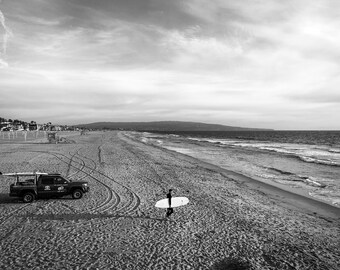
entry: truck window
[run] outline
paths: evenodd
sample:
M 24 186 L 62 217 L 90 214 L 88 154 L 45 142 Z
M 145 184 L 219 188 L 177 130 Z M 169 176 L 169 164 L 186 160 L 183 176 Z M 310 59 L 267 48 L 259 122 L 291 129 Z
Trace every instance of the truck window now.
M 64 179 L 60 177 L 57 177 L 56 180 L 56 184 L 64 184 L 68 183 L 67 180 Z
M 54 178 L 42 178 L 41 180 L 41 184 L 44 185 L 53 185 L 54 183 Z

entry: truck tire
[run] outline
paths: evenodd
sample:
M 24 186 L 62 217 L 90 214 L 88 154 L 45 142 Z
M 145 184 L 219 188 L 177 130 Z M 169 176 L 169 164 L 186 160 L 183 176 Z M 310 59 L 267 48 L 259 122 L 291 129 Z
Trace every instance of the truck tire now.
M 83 191 L 80 189 L 76 189 L 72 191 L 72 198 L 74 199 L 78 199 L 82 198 L 83 194 Z
M 34 201 L 35 197 L 34 193 L 30 192 L 25 192 L 22 197 L 23 202 L 26 203 L 30 203 Z

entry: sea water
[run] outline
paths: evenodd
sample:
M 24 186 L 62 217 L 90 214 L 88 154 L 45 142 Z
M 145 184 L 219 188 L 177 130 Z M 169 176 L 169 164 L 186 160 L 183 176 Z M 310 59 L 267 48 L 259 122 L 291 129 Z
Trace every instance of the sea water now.
M 340 207 L 340 131 L 232 131 L 228 132 L 192 132 L 150 133 L 146 132 L 136 135 L 143 142 L 156 145 L 194 157 L 232 171 L 237 172 L 260 181 L 270 184 L 287 186 L 291 190 L 302 193 L 335 206 Z

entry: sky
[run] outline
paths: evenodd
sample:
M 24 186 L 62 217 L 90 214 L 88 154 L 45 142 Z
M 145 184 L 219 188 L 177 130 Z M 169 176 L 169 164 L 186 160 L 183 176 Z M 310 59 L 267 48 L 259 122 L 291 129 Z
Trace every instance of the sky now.
M 340 0 L 213 0 L 22 0 L 0 0 L 0 116 L 6 118 L 71 125 L 105 121 L 193 121 L 243 127 L 307 130 L 311 129 L 340 130 L 340 34 Z

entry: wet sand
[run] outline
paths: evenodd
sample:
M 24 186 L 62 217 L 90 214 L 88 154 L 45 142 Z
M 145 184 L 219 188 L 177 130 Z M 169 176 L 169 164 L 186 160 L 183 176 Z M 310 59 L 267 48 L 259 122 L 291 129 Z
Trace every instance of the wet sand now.
M 0 269 L 340 269 L 340 216 L 337 208 L 272 187 L 243 176 L 174 152 L 145 144 L 128 136 L 123 132 L 93 132 L 85 136 L 67 135 L 69 144 L 13 143 L 0 144 L 0 172 L 33 171 L 58 172 L 74 180 L 87 180 L 92 190 L 78 201 L 67 197 L 60 199 L 38 200 L 31 204 L 25 204 L 8 196 L 9 185 L 14 180 L 0 177 Z M 170 219 L 164 219 L 165 211 L 154 207 L 155 201 L 165 198 L 165 192 L 170 188 L 175 189 L 175 196 L 187 196 L 191 202 L 185 207 L 176 208 Z
M 200 165 L 205 168 L 213 170 L 220 173 L 227 178 L 235 180 L 239 183 L 245 184 L 245 188 L 252 189 L 264 194 L 268 197 L 275 200 L 286 207 L 306 213 L 310 214 L 317 215 L 322 218 L 331 219 L 340 219 L 340 208 L 313 198 L 302 192 L 299 192 L 289 187 L 284 186 L 274 182 L 273 184 L 268 184 L 243 175 L 239 173 L 228 170 L 200 160 Z M 196 159 L 186 156 L 186 158 L 196 160 Z

